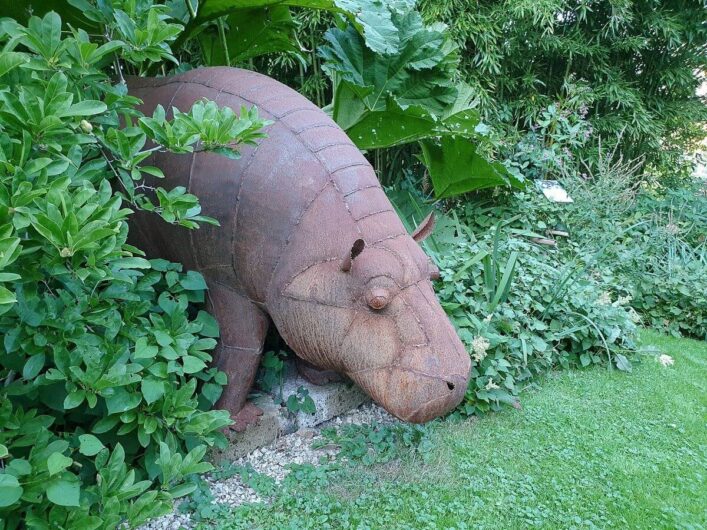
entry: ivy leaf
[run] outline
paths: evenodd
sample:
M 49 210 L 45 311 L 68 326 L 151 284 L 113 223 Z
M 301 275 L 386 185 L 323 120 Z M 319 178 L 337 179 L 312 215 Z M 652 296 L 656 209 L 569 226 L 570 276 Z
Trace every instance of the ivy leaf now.
M 49 457 L 47 461 L 47 466 L 50 476 L 58 473 L 70 466 L 74 462 L 71 458 L 64 455 L 58 452 L 53 452 Z
M 154 333 L 155 339 L 160 346 L 167 346 L 172 344 L 173 340 L 171 336 L 167 333 L 163 331 L 159 330 L 155 330 Z
M 147 404 L 150 404 L 160 399 L 165 394 L 165 386 L 164 381 L 151 378 L 146 378 L 141 383 L 141 390 L 143 397 Z
M 200 359 L 194 356 L 185 356 L 183 359 L 183 366 L 184 372 L 190 374 L 200 372 L 206 368 L 206 364 Z
M 200 323 L 202 326 L 200 333 L 202 336 L 209 337 L 218 338 L 220 335 L 219 325 L 216 319 L 212 315 L 205 311 L 199 311 L 198 316 L 197 314 L 196 322 Z
M 60 506 L 79 506 L 80 488 L 79 482 L 76 480 L 69 480 L 65 478 L 59 478 L 51 482 L 47 488 L 46 492 L 48 500 L 53 503 Z M 74 477 L 70 474 L 64 474 L 67 476 Z
M 9 506 L 13 504 L 18 500 L 19 500 L 23 493 L 23 489 L 20 485 L 18 479 L 13 475 L 2 473 L 0 476 L 0 508 Z
M 79 436 L 80 443 L 79 452 L 86 456 L 93 456 L 97 454 L 105 447 L 103 443 L 95 436 L 90 434 L 84 434 Z
M 202 394 L 207 401 L 212 405 L 215 404 L 218 399 L 221 395 L 223 391 L 221 385 L 212 383 L 207 383 L 203 385 Z
M 152 345 L 148 345 L 146 337 L 140 337 L 135 344 L 134 359 L 143 359 L 154 358 L 157 354 L 160 349 L 156 346 Z
M 202 275 L 195 271 L 187 271 L 186 276 L 180 279 L 180 284 L 184 289 L 189 290 L 202 290 L 207 289 L 206 283 Z
M 632 366 L 630 362 L 627 357 L 622 354 L 615 354 L 615 362 L 618 369 L 622 371 L 628 372 L 632 372 Z

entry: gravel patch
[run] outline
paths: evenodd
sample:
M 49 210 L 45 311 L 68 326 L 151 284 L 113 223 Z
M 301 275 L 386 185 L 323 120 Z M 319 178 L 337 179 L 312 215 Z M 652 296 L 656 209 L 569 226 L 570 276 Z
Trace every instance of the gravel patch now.
M 314 442 L 322 439 L 321 429 L 333 426 L 377 424 L 391 424 L 399 421 L 377 405 L 369 402 L 344 415 L 334 418 L 315 427 L 298 431 L 280 438 L 270 445 L 260 448 L 233 462 L 238 466 L 251 466 L 256 471 L 272 478 L 279 483 L 284 479 L 288 472 L 287 465 L 292 464 L 309 464 L 316 465 L 324 461 L 333 459 L 337 452 L 336 448 L 327 446 L 316 449 L 311 447 Z M 208 483 L 214 498 L 213 503 L 231 506 L 262 501 L 259 495 L 237 475 L 223 480 L 218 480 L 207 474 L 204 478 Z M 189 529 L 195 526 L 189 514 L 178 513 L 175 505 L 175 511 L 141 526 L 139 530 L 164 530 Z

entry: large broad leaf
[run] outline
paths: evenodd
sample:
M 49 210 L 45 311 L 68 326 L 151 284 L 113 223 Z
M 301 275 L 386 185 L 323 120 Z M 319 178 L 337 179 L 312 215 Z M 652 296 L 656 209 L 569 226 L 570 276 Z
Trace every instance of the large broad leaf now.
M 467 138 L 449 136 L 443 137 L 440 141 L 426 140 L 420 142 L 422 148 L 423 160 L 428 169 L 437 198 L 446 198 L 481 189 L 499 186 L 511 186 L 523 189 L 524 183 L 511 176 L 503 165 L 497 162 L 489 162 L 477 153 L 476 145 Z
M 394 98 L 389 97 L 384 111 L 360 111 L 363 104 L 352 94 L 347 105 L 345 97 L 339 100 L 342 110 L 339 114 L 339 124 L 359 148 L 364 150 L 390 147 L 434 137 L 449 136 L 460 136 L 473 137 L 477 136 L 475 129 L 480 122 L 479 113 L 473 108 L 463 108 L 456 113 L 454 105 L 450 106 L 450 111 L 438 117 L 417 106 L 402 109 Z M 345 128 L 346 120 L 350 121 Z
M 396 12 L 406 12 L 415 8 L 415 0 L 394 0 L 390 1 L 374 0 L 334 0 L 335 6 L 344 12 L 354 17 L 356 27 L 365 38 L 366 45 L 375 52 L 387 54 L 396 53 L 400 48 L 402 39 L 398 29 L 391 19 L 391 13 Z
M 456 100 L 457 90 L 451 80 L 456 70 L 458 59 L 456 48 L 447 34 L 437 27 L 424 27 L 420 14 L 414 10 L 404 13 L 391 12 L 391 19 L 398 29 L 402 48 L 392 55 L 376 53 L 366 46 L 364 38 L 350 25 L 345 30 L 331 29 L 325 35 L 328 45 L 321 47 L 320 52 L 324 59 L 323 69 L 329 74 L 337 88 L 332 108 L 333 118 L 348 129 L 354 120 L 345 114 L 351 112 L 346 107 L 353 95 L 361 101 L 363 106 L 359 111 L 361 115 L 367 112 L 378 112 L 387 110 L 389 99 L 393 98 L 401 109 L 417 107 L 438 116 Z
M 425 26 L 417 12 L 410 11 L 406 13 L 391 12 L 391 19 L 399 30 L 401 48 L 398 53 L 386 55 L 375 53 L 366 47 L 363 37 L 350 25 L 345 29 L 331 29 L 326 36 L 328 43 L 320 51 L 325 60 L 323 67 L 335 85 L 334 100 L 327 109 L 335 120 L 361 149 L 384 148 L 448 134 L 472 136 L 479 121 L 467 86 L 454 86 L 450 80 L 454 78 L 458 60 L 457 49 L 441 26 Z
M 232 13 L 226 19 L 227 29 L 225 33 L 229 59 L 231 65 L 242 63 L 254 57 L 277 52 L 295 52 L 299 51 L 295 43 L 294 34 L 296 26 L 292 18 L 289 8 L 282 5 L 276 5 L 271 7 L 239 10 Z M 206 63 L 210 65 L 227 65 L 225 51 L 215 26 L 199 33 L 198 37 L 205 55 Z
M 386 55 L 375 53 L 365 46 L 364 39 L 352 26 L 343 29 L 333 29 L 326 33 L 327 44 L 320 51 L 325 61 L 323 68 L 330 76 L 335 87 L 333 103 L 326 109 L 360 149 L 384 148 L 417 141 L 422 144 L 423 160 L 429 169 L 437 198 L 444 198 L 479 189 L 501 185 L 523 186 L 521 182 L 511 177 L 503 165 L 489 162 L 479 155 L 472 140 L 483 140 L 477 131 L 480 121 L 471 89 L 468 85 L 453 86 L 450 80 L 455 77 L 458 61 L 457 50 L 443 26 L 425 26 L 416 11 L 404 13 L 391 12 L 391 19 L 399 31 L 401 46 L 397 53 Z
M 64 473 L 61 477 L 53 480 L 47 486 L 46 494 L 49 501 L 60 506 L 79 506 L 80 492 L 80 484 L 74 475 L 69 473 Z
M 196 21 L 197 24 L 223 16 L 228 15 L 237 10 L 268 7 L 279 5 L 329 10 L 334 8 L 334 0 L 219 0 L 203 0 L 199 6 Z
M 411 142 L 428 137 L 437 123 L 435 117 L 419 107 L 410 107 L 404 111 L 393 98 L 388 98 L 387 108 L 380 111 L 364 111 L 355 116 L 356 120 L 349 123 L 347 128 L 344 121 L 339 123 L 346 131 L 349 136 L 359 148 L 365 150 L 390 147 Z M 352 98 L 351 105 L 346 105 L 345 100 L 340 100 L 339 104 L 343 106 L 344 111 L 338 115 L 340 120 L 353 110 L 358 109 L 357 101 Z
M 414 0 L 395 0 L 391 2 L 386 2 L 379 0 L 203 0 L 200 4 L 197 17 L 186 25 L 185 37 L 193 35 L 203 23 L 216 18 L 230 15 L 235 12 L 245 10 L 259 9 L 276 6 L 295 7 L 326 10 L 340 13 L 346 15 L 353 22 L 360 33 L 365 36 L 366 45 L 372 50 L 382 53 L 394 53 L 399 49 L 401 40 L 398 29 L 391 19 L 391 13 L 395 11 L 408 11 L 414 7 Z
M 450 83 L 457 66 L 457 52 L 448 35 L 439 27 L 425 27 L 418 12 L 410 11 L 406 13 L 391 12 L 391 19 L 398 29 L 402 48 L 396 53 L 386 55 L 374 52 L 366 46 L 365 40 L 351 24 L 345 29 L 331 29 L 325 35 L 329 44 L 320 50 L 325 62 L 323 67 L 336 85 L 333 102 L 328 109 L 337 123 L 346 131 L 360 149 L 375 149 L 408 143 L 424 138 L 446 134 L 445 113 L 454 108 L 454 129 L 458 128 L 458 121 L 467 120 L 471 130 L 479 122 L 476 113 L 461 117 L 461 108 L 455 107 L 461 91 Z

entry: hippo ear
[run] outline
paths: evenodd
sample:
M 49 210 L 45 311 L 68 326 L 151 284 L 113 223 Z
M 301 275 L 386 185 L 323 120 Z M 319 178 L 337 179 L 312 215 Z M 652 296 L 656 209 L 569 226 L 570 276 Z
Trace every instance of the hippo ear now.
M 351 250 L 346 254 L 342 260 L 341 267 L 341 271 L 347 272 L 351 269 L 352 261 L 359 255 L 364 251 L 365 245 L 365 241 L 362 239 L 357 239 L 353 244 Z
M 414 240 L 419 243 L 425 239 L 431 234 L 433 230 L 435 225 L 435 221 L 434 212 L 431 212 L 418 226 L 411 235 Z

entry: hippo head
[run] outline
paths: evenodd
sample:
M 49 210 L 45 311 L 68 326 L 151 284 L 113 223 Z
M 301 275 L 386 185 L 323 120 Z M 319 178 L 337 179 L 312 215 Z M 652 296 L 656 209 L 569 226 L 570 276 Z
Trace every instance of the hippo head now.
M 439 272 L 416 242 L 424 238 L 429 223 L 424 223 L 412 237 L 406 234 L 367 246 L 363 239 L 351 240 L 343 257 L 315 264 L 298 274 L 284 286 L 279 314 L 273 317 L 283 337 L 301 358 L 319 368 L 333 370 L 348 376 L 377 402 L 396 417 L 409 422 L 422 423 L 444 414 L 458 405 L 466 392 L 470 370 L 470 358 L 435 296 L 430 279 L 438 278 Z

